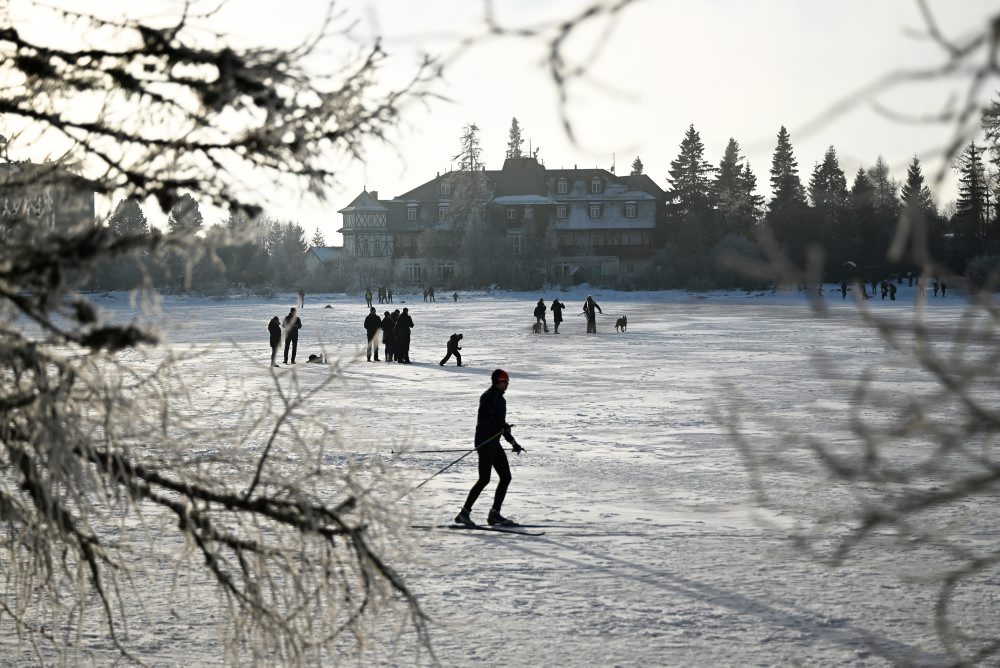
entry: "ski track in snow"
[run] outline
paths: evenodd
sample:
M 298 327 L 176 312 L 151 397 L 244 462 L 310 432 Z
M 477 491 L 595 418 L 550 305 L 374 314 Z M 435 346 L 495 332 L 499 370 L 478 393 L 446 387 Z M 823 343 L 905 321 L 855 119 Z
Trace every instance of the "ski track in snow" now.
M 588 335 L 579 312 L 586 290 L 557 294 L 567 306 L 560 334 L 531 334 L 532 310 L 539 296 L 549 304 L 556 293 L 461 294 L 460 300 L 426 303 L 407 294 L 376 310 L 409 307 L 414 321 L 410 366 L 364 360 L 364 299 L 342 295 L 307 295 L 296 367 L 277 370 L 283 382 L 317 383 L 334 367 L 342 374 L 314 407 L 338 426 L 351 451 L 328 453 L 331 465 L 383 454 L 411 485 L 421 482 L 461 454 L 399 454 L 399 449 L 471 448 L 477 402 L 496 366 L 511 373 L 507 416 L 527 454 L 509 455 L 514 476 L 503 512 L 527 524 L 551 524 L 542 538 L 459 531 L 417 531 L 418 552 L 410 562 L 396 564 L 430 616 L 435 655 L 445 666 L 886 665 L 909 660 L 921 666 L 949 663 L 933 634 L 934 585 L 903 579 L 894 552 L 866 544 L 844 567 L 829 568 L 790 548 L 784 529 L 809 519 L 795 510 L 838 497 L 802 474 L 776 472 L 770 482 L 782 490 L 781 508 L 761 509 L 752 504 L 748 475 L 713 411 L 727 402 L 730 387 L 782 419 L 808 423 L 813 432 L 841 438 L 836 420 L 850 399 L 830 390 L 831 378 L 817 371 L 816 355 L 827 354 L 836 362 L 831 372 L 847 383 L 870 364 L 881 366 L 880 378 L 916 393 L 931 386 L 885 353 L 885 344 L 858 320 L 851 302 L 827 297 L 832 313 L 821 319 L 810 311 L 801 293 L 622 293 L 592 290 L 603 311 L 596 335 Z M 162 318 L 171 348 L 197 351 L 203 393 L 219 401 L 221 426 L 228 392 L 266 392 L 270 384 L 266 324 L 271 315 L 284 316 L 294 297 L 276 301 L 164 298 Z M 210 615 L 194 619 L 166 605 L 131 639 L 152 665 L 221 664 Z M 457 512 L 476 477 L 474 454 L 428 483 L 401 504 L 417 524 L 447 523 Z M 397 646 L 379 646 L 358 665 L 426 665 L 426 653 L 416 654 L 409 636 Z M 964 301 L 930 299 L 929 319 L 943 326 L 962 312 Z M 451 332 L 463 333 L 463 368 L 437 366 Z M 872 307 L 904 317 L 913 310 L 913 290 L 902 287 L 896 302 L 875 302 Z M 993 617 L 996 581 L 990 595 L 958 612 L 970 621 Z M 124 294 L 97 300 L 115 319 L 137 318 Z M 116 654 L 99 632 L 88 645 L 87 661 L 102 663 Z M 481 495 L 472 515 L 484 521 L 496 480 Z M 324 351 L 338 366 L 302 365 L 308 354 Z M 980 528 L 968 540 L 995 541 L 997 532 Z M 628 314 L 628 333 L 615 333 L 614 317 Z M 766 443 L 776 438 L 763 429 L 754 436 Z

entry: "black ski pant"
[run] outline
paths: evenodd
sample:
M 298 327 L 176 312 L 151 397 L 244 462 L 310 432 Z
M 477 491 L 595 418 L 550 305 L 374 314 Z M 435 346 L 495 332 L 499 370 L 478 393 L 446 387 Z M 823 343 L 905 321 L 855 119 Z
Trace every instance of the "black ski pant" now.
M 496 470 L 499 478 L 492 507 L 492 511 L 500 512 L 511 478 L 509 463 L 505 452 L 498 440 L 490 442 L 479 448 L 478 453 L 479 461 L 478 466 L 479 478 L 470 491 L 463 508 L 470 512 L 477 499 L 490 480 L 492 468 Z
M 286 365 L 289 361 L 289 349 L 291 346 L 291 360 L 294 364 L 297 351 L 297 344 L 298 336 L 296 331 L 295 333 L 288 335 L 286 338 L 284 349 L 284 362 Z
M 444 366 L 450 358 L 454 355 L 457 361 L 457 366 L 462 366 L 461 355 L 459 352 L 453 352 L 449 351 L 444 358 L 440 361 L 439 365 Z

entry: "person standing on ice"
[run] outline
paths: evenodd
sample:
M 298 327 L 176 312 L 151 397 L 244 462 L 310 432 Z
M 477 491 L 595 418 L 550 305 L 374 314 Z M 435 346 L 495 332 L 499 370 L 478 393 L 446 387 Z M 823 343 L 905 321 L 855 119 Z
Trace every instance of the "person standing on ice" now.
M 548 333 L 548 329 L 546 317 L 546 308 L 543 299 L 539 299 L 534 310 L 534 315 L 536 318 L 536 323 L 542 323 L 545 333 Z
M 597 333 L 596 326 L 596 312 L 603 312 L 599 305 L 594 300 L 592 296 L 588 296 L 583 305 L 583 313 L 585 314 L 587 325 L 587 333 Z
M 500 441 L 501 436 L 513 446 L 512 451 L 519 454 L 524 450 L 511 435 L 512 426 L 506 422 L 506 402 L 504 395 L 509 385 L 509 376 L 503 369 L 496 369 L 491 376 L 492 385 L 480 398 L 475 435 L 476 448 L 479 460 L 478 465 L 479 478 L 470 491 L 465 503 L 455 519 L 455 523 L 470 526 L 476 525 L 471 518 L 471 510 L 479 496 L 490 480 L 491 470 L 495 469 L 499 478 L 492 507 L 488 515 L 487 521 L 489 525 L 509 526 L 515 523 L 502 516 L 500 512 L 511 478 L 509 463 Z
M 367 348 L 366 352 L 368 361 L 372 361 L 372 355 L 374 350 L 374 361 L 379 362 L 379 335 L 382 325 L 381 318 L 378 316 L 375 308 L 371 306 L 369 315 L 365 319 L 363 325 L 366 331 L 367 343 Z
M 283 327 L 285 336 L 284 355 L 284 363 L 289 364 L 289 349 L 291 346 L 291 363 L 295 365 L 295 358 L 297 350 L 298 333 L 302 326 L 301 320 L 296 313 L 296 308 L 291 308 L 289 314 L 283 319 Z
M 271 349 L 271 363 L 272 367 L 276 367 L 280 366 L 276 362 L 276 357 L 280 346 L 282 333 L 280 320 L 276 315 L 268 322 L 269 341 Z
M 558 334 L 559 326 L 563 320 L 562 310 L 566 307 L 556 297 L 551 304 L 550 309 L 553 313 L 554 329 L 554 333 Z

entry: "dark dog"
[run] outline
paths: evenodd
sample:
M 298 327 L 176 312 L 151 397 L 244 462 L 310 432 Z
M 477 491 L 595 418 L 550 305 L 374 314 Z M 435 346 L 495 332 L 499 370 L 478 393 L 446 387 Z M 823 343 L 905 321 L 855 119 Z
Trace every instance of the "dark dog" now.
M 540 334 L 542 331 L 542 324 L 539 320 L 532 325 L 532 332 L 535 334 Z
M 621 318 L 617 318 L 615 326 L 616 331 L 625 332 L 627 327 L 627 317 L 623 315 Z

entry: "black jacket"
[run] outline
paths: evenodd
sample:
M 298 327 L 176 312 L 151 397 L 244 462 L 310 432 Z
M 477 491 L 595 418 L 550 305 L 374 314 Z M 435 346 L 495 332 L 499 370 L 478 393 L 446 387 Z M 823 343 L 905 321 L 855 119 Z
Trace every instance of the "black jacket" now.
M 277 316 L 275 316 L 268 322 L 268 329 L 270 336 L 270 346 L 274 347 L 279 345 L 281 340 L 281 329 L 280 322 Z
M 286 335 L 289 339 L 298 339 L 298 331 L 302 326 L 301 318 L 298 315 L 290 316 L 285 317 L 283 324 Z
M 382 321 L 376 313 L 371 313 L 364 319 L 364 327 L 367 333 L 367 337 L 369 341 L 373 338 L 382 326 Z
M 509 442 L 514 442 L 510 433 L 509 426 L 506 422 L 506 401 L 502 392 L 494 385 L 481 395 L 478 413 L 475 439 L 476 445 L 481 447 L 490 444 L 498 444 L 501 434 Z
M 562 311 L 566 306 L 557 300 L 554 300 L 551 305 L 550 309 L 553 313 L 553 320 L 557 322 L 561 322 L 563 320 Z
M 408 312 L 406 313 L 401 313 L 396 321 L 394 331 L 394 340 L 401 342 L 409 342 L 411 333 L 410 330 L 414 325 L 413 321 Z
M 534 316 L 538 319 L 544 319 L 546 314 L 546 308 L 543 302 L 539 301 L 534 310 Z
M 453 334 L 449 339 L 447 343 L 447 352 L 453 354 L 462 349 L 459 345 L 460 338 L 458 334 Z
M 384 316 L 381 322 L 381 327 L 383 334 L 383 341 L 386 345 L 393 343 L 393 337 L 394 323 L 391 314 Z

